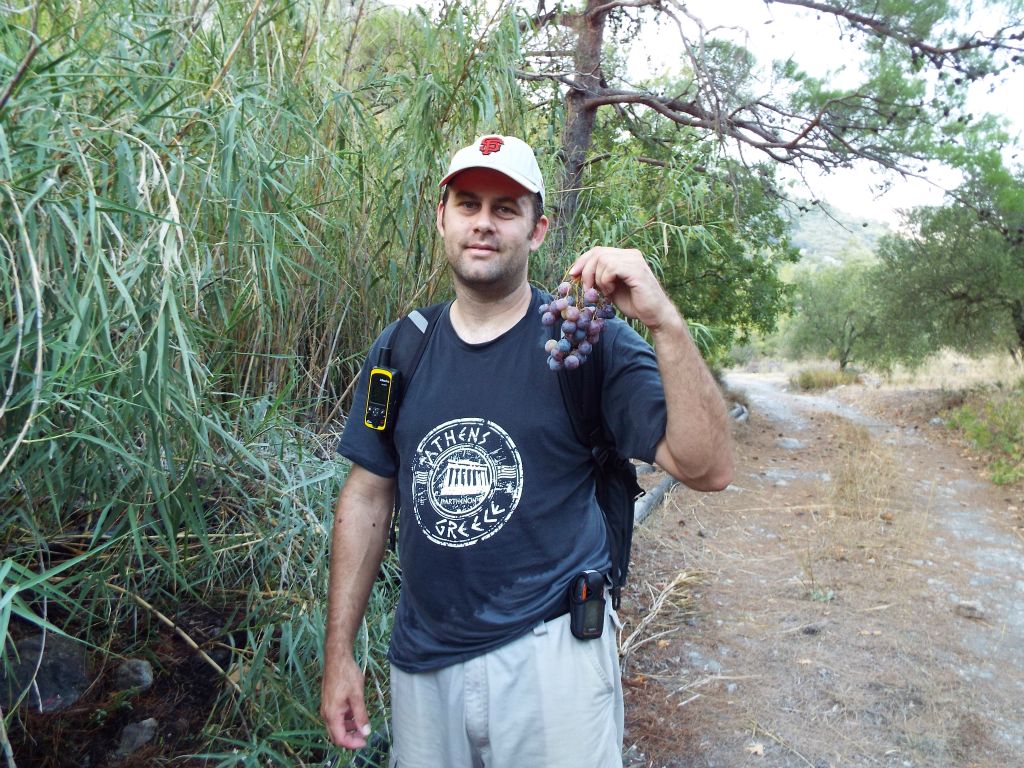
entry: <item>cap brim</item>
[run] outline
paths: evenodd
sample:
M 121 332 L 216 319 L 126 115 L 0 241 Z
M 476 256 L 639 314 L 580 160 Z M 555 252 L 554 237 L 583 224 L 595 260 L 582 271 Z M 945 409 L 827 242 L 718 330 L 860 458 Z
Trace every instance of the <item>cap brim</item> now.
M 521 175 L 491 166 L 487 165 L 470 165 L 452 172 L 443 178 L 439 184 L 439 188 L 445 186 L 460 173 L 473 168 L 482 168 L 492 170 L 506 176 L 514 181 L 531 193 L 540 193 L 540 188 L 527 180 Z

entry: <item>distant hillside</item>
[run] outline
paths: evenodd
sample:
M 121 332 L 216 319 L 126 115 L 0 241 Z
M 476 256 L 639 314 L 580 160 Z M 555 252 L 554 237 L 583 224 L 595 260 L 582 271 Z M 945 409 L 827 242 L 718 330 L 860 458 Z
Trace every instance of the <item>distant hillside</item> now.
M 852 259 L 872 259 L 879 240 L 883 235 L 895 233 L 886 222 L 857 217 L 830 207 L 831 217 L 819 208 L 804 201 L 797 201 L 797 205 L 791 205 L 785 214 L 790 220 L 791 242 L 801 251 L 801 263 L 806 266 L 836 265 Z M 798 205 L 809 210 L 803 212 L 798 209 Z

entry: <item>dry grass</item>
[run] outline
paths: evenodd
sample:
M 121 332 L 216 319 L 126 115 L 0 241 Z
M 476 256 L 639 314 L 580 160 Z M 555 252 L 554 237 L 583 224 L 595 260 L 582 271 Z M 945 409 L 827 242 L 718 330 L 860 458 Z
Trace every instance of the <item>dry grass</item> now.
M 650 768 L 668 766 L 679 766 L 689 764 L 679 762 L 680 756 L 695 753 L 701 736 L 681 716 L 680 702 L 664 694 L 660 686 L 654 681 L 638 683 L 637 696 L 629 689 L 626 693 L 628 704 L 626 714 L 626 745 L 636 745 L 631 752 L 635 757 L 628 765 L 642 765 Z M 648 689 L 657 687 L 657 691 L 653 692 Z
M 1024 376 L 1024 367 L 1016 363 L 1006 354 L 990 355 L 974 359 L 951 351 L 945 351 L 931 358 L 918 368 L 912 370 L 898 365 L 886 379 L 887 384 L 895 386 L 907 386 L 931 389 L 960 390 L 984 385 L 1011 386 L 1021 381 Z
M 858 374 L 850 370 L 840 370 L 833 367 L 824 368 L 820 367 L 802 369 L 790 376 L 789 381 L 791 388 L 800 391 L 813 391 L 829 389 L 839 386 L 853 384 L 858 381 Z
M 916 368 L 897 365 L 887 375 L 868 371 L 861 374 L 861 381 L 872 382 L 879 386 L 906 387 L 926 389 L 958 390 L 984 386 L 1010 387 L 1024 379 L 1024 366 L 1017 364 L 1006 354 L 994 354 L 973 358 L 947 350 L 932 357 Z M 796 361 L 773 359 L 760 360 L 745 367 L 747 371 L 776 372 L 791 378 L 806 370 L 835 370 L 835 362 L 823 359 L 810 358 Z
M 986 476 L 998 485 L 1017 486 L 1024 480 L 1024 419 L 1021 415 L 1024 401 L 1024 367 L 1005 355 L 995 355 L 974 359 L 947 352 L 932 358 L 928 364 L 915 371 L 897 370 L 884 384 L 879 378 L 873 381 L 875 402 L 900 402 L 896 415 L 901 420 L 930 420 L 937 416 L 961 434 L 988 464 Z M 907 398 L 908 390 L 915 393 L 912 399 Z
M 636 626 L 626 635 L 626 625 L 622 631 L 624 638 L 620 638 L 619 649 L 621 664 L 624 671 L 631 654 L 640 647 L 663 638 L 676 632 L 685 625 L 685 620 L 696 613 L 693 588 L 703 580 L 698 572 L 690 571 L 678 572 L 668 584 L 661 587 L 649 584 L 644 585 L 651 598 L 650 608 L 638 621 Z
M 681 538 L 680 509 L 670 496 L 649 521 L 636 529 L 633 545 L 634 560 L 619 616 L 623 624 L 619 638 L 619 645 L 626 706 L 625 743 L 629 747 L 626 765 L 632 768 L 677 768 L 681 756 L 695 752 L 700 735 L 689 727 L 689 703 L 700 695 L 689 690 L 689 686 L 709 684 L 708 679 L 695 680 L 688 678 L 677 657 L 679 643 L 697 613 L 701 587 L 708 581 L 706 572 L 680 564 L 687 559 L 687 549 Z
M 832 428 L 832 445 L 826 460 L 828 480 L 822 482 L 820 493 L 816 495 L 823 503 L 811 506 L 810 517 L 813 523 L 807 535 L 792 542 L 794 556 L 800 568 L 803 594 L 811 600 L 828 603 L 841 594 L 851 573 L 850 564 L 870 565 L 875 569 L 900 562 L 919 546 L 930 505 L 928 500 L 918 499 L 914 505 L 903 497 L 898 472 L 899 462 L 892 449 L 871 434 L 868 429 L 837 417 Z
M 892 496 L 897 480 L 896 470 L 897 464 L 891 450 L 874 439 L 867 428 L 847 422 L 842 422 L 837 430 L 838 456 L 833 469 L 829 497 L 833 511 L 837 514 L 864 520 L 877 519 L 892 520 Z
M 690 727 L 691 702 L 701 694 L 690 689 L 712 684 L 714 680 L 689 678 L 679 656 L 679 644 L 692 629 L 693 618 L 697 615 L 702 590 L 709 577 L 705 571 L 692 567 L 688 562 L 691 552 L 686 538 L 694 533 L 684 520 L 685 507 L 694 500 L 684 492 L 667 494 L 665 501 L 651 517 L 635 530 L 633 545 L 634 560 L 619 616 L 623 624 L 619 639 L 626 709 L 626 746 L 630 747 L 625 764 L 631 768 L 675 768 L 687 764 L 682 757 L 696 751 L 701 736 Z

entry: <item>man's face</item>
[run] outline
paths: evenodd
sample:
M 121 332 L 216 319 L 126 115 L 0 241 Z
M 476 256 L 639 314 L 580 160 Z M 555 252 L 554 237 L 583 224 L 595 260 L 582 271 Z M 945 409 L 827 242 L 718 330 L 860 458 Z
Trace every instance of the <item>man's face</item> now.
M 460 173 L 449 183 L 447 201 L 438 205 L 437 226 L 444 240 L 445 252 L 456 281 L 463 286 L 487 293 L 508 293 L 526 280 L 529 254 L 541 246 L 549 223 L 543 215 L 534 226 L 533 194 L 504 174 L 488 169 L 472 168 Z

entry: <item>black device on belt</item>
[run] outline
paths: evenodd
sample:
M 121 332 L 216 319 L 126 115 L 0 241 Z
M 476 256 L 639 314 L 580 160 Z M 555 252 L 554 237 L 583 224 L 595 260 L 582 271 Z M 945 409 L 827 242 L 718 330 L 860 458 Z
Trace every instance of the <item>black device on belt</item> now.
M 601 637 L 605 622 L 605 577 L 602 572 L 595 570 L 586 570 L 574 577 L 570 585 L 569 592 L 570 629 L 573 635 L 580 640 L 589 640 Z

